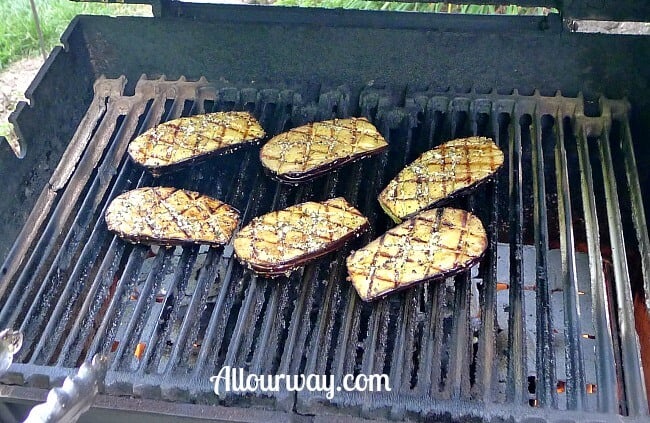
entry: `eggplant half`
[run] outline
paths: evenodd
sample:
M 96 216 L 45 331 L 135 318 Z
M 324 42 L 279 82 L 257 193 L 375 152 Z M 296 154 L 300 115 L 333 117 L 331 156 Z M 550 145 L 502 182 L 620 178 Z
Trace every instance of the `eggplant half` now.
M 452 140 L 424 153 L 420 157 L 400 171 L 389 183 L 379 195 L 378 200 L 385 212 L 397 223 L 423 210 L 441 205 L 445 201 L 462 194 L 488 180 L 504 163 L 504 154 L 490 138 L 482 137 L 471 137 Z
M 264 130 L 255 118 L 248 112 L 235 111 L 231 112 L 218 112 L 174 119 L 163 123 L 143 133 L 134 139 L 128 146 L 128 153 L 135 162 L 143 166 L 156 175 L 175 170 L 196 162 L 204 160 L 213 155 L 225 154 L 250 143 L 255 143 L 265 136 Z
M 362 300 L 369 301 L 426 281 L 451 276 L 467 269 L 480 260 L 487 247 L 487 235 L 480 219 L 465 210 L 449 208 L 438 208 L 422 212 L 388 231 L 362 248 L 350 254 L 347 258 L 348 279 L 352 283 Z
M 274 178 L 283 182 L 293 183 L 307 181 L 353 161 L 380 153 L 386 149 L 388 145 L 384 138 L 370 122 L 364 118 L 350 118 L 348 119 L 337 119 L 312 123 L 289 130 L 274 137 L 263 146 L 260 153 L 261 162 Z
M 243 264 L 258 274 L 265 276 L 275 276 L 286 274 L 308 262 L 339 248 L 348 240 L 368 229 L 368 219 L 341 197 L 321 202 L 306 202 L 254 218 L 250 223 L 239 231 L 235 237 L 233 243 L 236 256 Z
M 191 191 L 167 187 L 143 187 L 118 195 L 109 205 L 105 214 L 105 220 L 109 229 L 125 240 L 135 243 L 170 246 L 175 245 L 202 244 L 217 246 L 228 243 L 239 223 L 239 214 L 236 209 L 216 199 Z

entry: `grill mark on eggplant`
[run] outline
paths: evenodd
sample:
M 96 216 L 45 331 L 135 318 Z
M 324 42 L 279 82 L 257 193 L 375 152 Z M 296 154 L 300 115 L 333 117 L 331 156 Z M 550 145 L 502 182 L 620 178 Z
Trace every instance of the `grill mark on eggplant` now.
M 426 281 L 448 277 L 469 268 L 481 258 L 487 247 L 487 237 L 484 227 L 478 218 L 467 211 L 447 208 L 440 208 L 422 212 L 383 234 L 366 246 L 350 254 L 347 259 L 348 277 L 363 300 L 369 301 Z M 458 240 L 453 239 L 458 235 Z
M 387 143 L 373 125 L 364 118 L 350 118 L 348 119 L 337 119 L 312 123 L 289 130 L 274 137 L 261 148 L 260 155 L 260 160 L 271 177 L 282 182 L 296 183 L 311 180 L 331 170 L 352 162 L 380 153 L 388 147 Z M 290 153 L 293 157 L 287 157 Z
M 368 287 L 366 297 L 370 298 L 375 281 L 378 277 L 375 276 L 378 267 L 370 265 L 370 270 Z M 375 251 L 374 256 L 372 262 L 376 262 L 377 256 L 381 253 L 382 255 L 386 254 L 385 257 L 390 257 L 390 255 L 387 255 L 382 249 L 384 245 L 386 237 L 386 234 L 382 234 L 379 239 L 379 248 Z M 379 279 L 385 280 L 389 283 L 391 281 L 379 277 Z
M 184 234 L 187 239 L 192 239 L 192 235 L 184 228 L 185 225 L 180 223 L 175 211 L 170 208 L 165 202 L 169 198 L 179 190 L 174 188 L 173 190 L 169 191 L 168 195 L 164 196 L 162 195 L 161 190 L 152 190 L 154 196 L 158 198 L 160 206 L 164 208 L 169 214 L 172 220 L 180 230 Z
M 428 265 L 427 269 L 427 273 L 440 273 L 441 271 L 440 267 L 435 267 L 434 264 L 433 257 L 435 253 L 435 249 L 433 248 L 437 245 L 433 242 L 438 240 L 438 235 L 442 221 L 442 218 L 445 210 L 441 208 L 437 210 L 435 220 L 428 219 L 422 215 L 417 216 L 416 218 L 422 221 L 432 224 L 432 232 L 430 237 L 427 243 L 429 253 L 427 259 Z
M 368 219 L 342 198 L 335 198 L 322 203 L 308 202 L 296 205 L 255 218 L 236 235 L 234 242 L 235 256 L 246 266 L 262 276 L 278 276 L 339 248 L 349 239 L 368 229 Z M 287 239 L 290 233 L 294 234 L 294 240 Z M 269 233 L 274 236 L 268 238 Z

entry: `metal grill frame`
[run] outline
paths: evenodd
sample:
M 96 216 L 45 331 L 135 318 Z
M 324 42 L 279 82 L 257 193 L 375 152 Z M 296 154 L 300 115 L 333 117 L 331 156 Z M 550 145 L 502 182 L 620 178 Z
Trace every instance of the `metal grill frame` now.
M 648 240 L 627 119 L 629 106 L 623 101 L 601 100 L 602 117 L 585 117 L 582 98 L 484 94 L 407 90 L 403 103 L 400 87 L 365 87 L 357 101 L 346 86 L 322 88 L 315 102 L 304 102 L 299 89 L 217 87 L 203 79 L 195 82 L 142 79 L 137 84 L 135 96 L 123 96 L 126 78 L 97 80 L 94 101 L 4 265 L 4 284 L 0 286 L 0 297 L 9 305 L 0 310 L 0 323 L 14 323 L 24 307 L 11 307 L 29 299 L 20 297 L 38 275 L 49 253 L 61 267 L 72 264 L 66 248 L 81 248 L 80 257 L 95 260 L 100 252 L 96 247 L 107 241 L 102 219 L 96 219 L 97 208 L 137 179 L 139 185 L 151 182 L 150 176 L 124 164 L 125 148 L 135 131 L 181 115 L 188 99 L 200 114 L 206 101 L 256 112 L 270 134 L 279 132 L 286 125 L 358 113 L 374 122 L 389 141 L 429 124 L 429 144 L 463 129 L 454 120 L 466 113 L 466 127 L 477 134 L 479 114 L 490 115 L 492 129 L 500 126 L 499 115 L 511 115 L 507 138 L 495 130 L 496 142 L 507 152 L 509 167 L 484 193 L 490 201 L 489 221 L 514 221 L 509 230 L 511 279 L 521 280 L 524 219 L 522 184 L 522 116 L 531 116 L 533 181 L 535 242 L 538 263 L 545 263 L 548 250 L 546 191 L 542 146 L 542 116 L 552 116 L 557 123 L 569 116 L 577 141 L 580 167 L 585 177 L 580 182 L 591 259 L 597 264 L 601 258 L 588 138 L 601 137 L 599 152 L 604 180 L 609 234 L 618 254 L 613 256 L 619 309 L 619 330 L 622 364 L 625 369 L 626 405 L 632 422 L 647 414 L 639 356 L 633 318 L 619 200 L 608 137 L 612 118 L 623 123 L 621 143 L 639 251 L 648 251 Z M 281 394 L 268 400 L 272 408 L 308 414 L 343 412 L 367 417 L 444 416 L 448 417 L 489 416 L 498 420 L 516 416 L 584 420 L 616 416 L 618 400 L 612 402 L 616 359 L 611 337 L 599 337 L 598 410 L 586 411 L 581 355 L 580 331 L 572 222 L 564 125 L 555 125 L 558 142 L 554 158 L 557 173 L 558 209 L 566 286 L 568 358 L 573 377 L 567 387 L 567 411 L 557 410 L 553 371 L 554 355 L 538 351 L 539 408 L 529 407 L 525 366 L 523 293 L 519 284 L 512 283 L 509 327 L 511 351 L 504 397 L 494 394 L 495 375 L 490 365 L 497 354 L 491 335 L 495 330 L 497 225 L 490 225 L 490 250 L 482 301 L 485 314 L 478 344 L 478 364 L 476 380 L 471 384 L 466 359 L 471 356 L 469 318 L 469 275 L 457 276 L 453 300 L 457 314 L 450 332 L 468 342 L 455 342 L 449 356 L 447 382 L 442 391 L 412 390 L 403 384 L 391 395 L 346 393 L 336 397 L 335 408 L 314 394 Z M 196 358 L 196 371 L 182 381 L 168 369 L 187 357 L 197 322 L 184 317 L 163 376 L 148 374 L 151 368 L 138 367 L 136 384 L 124 358 L 131 344 L 119 344 L 107 380 L 107 394 L 186 402 L 214 402 L 205 382 L 206 363 L 220 353 L 211 340 L 227 327 L 217 325 L 221 310 L 232 307 L 232 293 L 242 298 L 232 333 L 237 342 L 228 345 L 222 365 L 239 364 L 257 335 L 270 342 L 269 351 L 277 351 L 279 322 L 269 310 L 292 310 L 278 373 L 294 373 L 303 367 L 298 357 L 305 357 L 304 373 L 324 372 L 328 360 L 318 345 L 310 344 L 309 337 L 316 329 L 320 335 L 345 327 L 343 337 L 336 339 L 336 376 L 355 370 L 353 361 L 345 360 L 361 342 L 364 352 L 359 369 L 367 374 L 379 371 L 387 351 L 375 353 L 374 346 L 384 341 L 390 330 L 382 317 L 390 315 L 394 302 L 389 299 L 376 304 L 369 315 L 365 337 L 359 330 L 369 306 L 360 303 L 351 287 L 339 287 L 344 251 L 337 254 L 325 290 L 315 276 L 330 264 L 324 260 L 290 277 L 309 295 L 300 295 L 292 305 L 278 287 L 266 287 L 251 275 L 243 275 L 247 283 L 237 289 L 219 291 L 202 346 Z M 119 308 L 118 300 L 134 282 L 148 249 L 128 246 L 113 237 L 97 271 L 80 309 L 89 311 L 94 294 L 106 288 L 119 268 L 121 255 L 130 253 L 105 316 L 112 316 Z M 359 190 L 358 179 L 368 171 L 375 175 L 376 185 L 381 186 L 414 154 L 407 149 L 387 167 L 387 158 L 351 165 L 344 177 L 334 174 L 321 181 L 324 196 L 336 193 L 338 181 L 352 181 L 346 193 L 367 207 L 374 197 Z M 45 353 L 44 363 L 55 353 L 47 343 L 67 305 L 63 299 L 80 295 L 82 287 L 73 281 L 82 280 L 89 269 L 75 264 L 68 279 L 63 281 L 50 266 L 45 278 L 65 287 L 47 325 L 33 300 L 26 325 L 44 326 L 44 337 L 35 344 L 33 358 Z M 227 246 L 223 251 L 211 250 L 189 301 L 186 317 L 203 309 L 211 282 L 217 277 L 229 280 L 236 265 Z M 72 371 L 61 357 L 54 366 L 32 363 L 14 365 L 4 382 L 42 388 L 53 386 Z M 428 347 L 420 347 L 421 354 L 440 356 L 442 345 L 432 334 L 443 333 L 440 316 L 444 285 L 434 284 L 430 290 L 418 288 L 402 295 L 407 306 L 431 295 Z M 604 334 L 610 326 L 604 276 L 598 265 L 591 265 L 597 331 Z M 537 343 L 552 342 L 545 269 L 538 272 Z M 135 306 L 134 316 L 151 313 L 147 307 L 161 282 L 160 272 L 152 271 L 145 282 Z M 291 199 L 311 196 L 310 188 L 286 189 L 277 184 L 270 208 L 285 208 Z M 395 381 L 412 366 L 401 346 L 407 334 L 402 331 L 390 354 L 398 365 L 390 368 Z M 109 317 L 102 322 L 88 352 L 109 351 L 113 334 Z M 188 278 L 198 248 L 184 250 L 174 271 L 173 284 Z M 249 366 L 254 373 L 273 365 L 258 347 Z M 260 212 L 261 204 L 250 200 L 242 210 L 244 223 Z M 236 187 L 223 187 L 225 197 L 235 203 L 246 197 Z M 404 329 L 415 316 L 403 305 L 396 324 Z M 158 252 L 152 267 L 157 270 L 174 255 L 172 250 Z M 303 316 L 318 307 L 316 299 L 323 290 L 326 300 L 314 321 Z M 125 330 L 127 334 L 145 331 L 147 324 L 133 319 Z M 246 316 L 263 311 L 267 314 L 257 326 L 246 325 Z M 508 187 L 508 217 L 504 216 L 497 198 Z M 425 378 L 441 377 L 431 362 L 423 363 Z M 234 396 L 224 399 L 224 404 L 249 406 L 248 400 Z M 332 305 L 348 300 L 342 317 L 331 310 Z M 240 165 L 241 171 L 255 162 L 250 150 Z M 63 344 L 64 351 L 81 348 L 71 340 Z M 464 205 L 473 210 L 478 200 L 471 195 Z M 72 228 L 61 241 L 54 236 L 66 227 Z M 91 240 L 84 240 L 84 229 L 92 226 Z M 70 332 L 76 336 L 83 328 L 75 324 Z M 147 362 L 155 350 L 150 348 L 141 362 Z M 356 342 L 346 337 L 351 333 L 363 336 Z M 44 294 L 48 284 L 41 284 L 37 299 Z M 648 282 L 648 264 L 644 263 L 644 278 Z M 380 220 L 377 207 L 370 220 Z M 450 119 L 439 120 L 435 114 L 446 114 Z M 392 154 L 403 150 L 393 144 Z M 163 305 L 173 293 L 168 289 Z

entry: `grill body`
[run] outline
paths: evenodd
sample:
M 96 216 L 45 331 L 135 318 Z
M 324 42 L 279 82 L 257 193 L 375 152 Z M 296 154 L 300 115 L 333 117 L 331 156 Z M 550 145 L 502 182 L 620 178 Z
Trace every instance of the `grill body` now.
M 105 391 L 94 416 L 102 416 L 102 407 L 133 408 L 122 396 L 140 397 L 150 413 L 169 401 L 160 415 L 189 417 L 217 410 L 227 420 L 339 415 L 382 419 L 471 418 L 499 421 L 514 419 L 643 421 L 648 413 L 632 310 L 631 283 L 648 282 L 646 221 L 643 217 L 648 147 L 634 141 L 650 122 L 642 72 L 630 73 L 650 44 L 646 39 L 565 34 L 555 18 L 456 18 L 330 11 L 291 11 L 220 6 L 208 23 L 200 20 L 79 17 L 68 29 L 65 50 L 56 49 L 29 93 L 34 107 L 22 109 L 16 119 L 24 139 L 43 139 L 43 128 L 53 128 L 51 145 L 33 146 L 31 157 L 15 167 L 14 179 L 26 178 L 40 197 L 26 195 L 24 206 L 36 207 L 19 235 L 26 210 L 6 230 L 18 239 L 2 267 L 0 326 L 21 327 L 27 338 L 1 389 L 8 398 L 32 400 L 98 351 L 111 356 Z M 374 199 L 386 182 L 421 152 L 451 138 L 473 134 L 492 136 L 507 155 L 506 164 L 494 181 L 453 204 L 476 212 L 489 230 L 490 248 L 485 259 L 470 272 L 440 283 L 430 283 L 370 305 L 361 303 L 345 280 L 345 254 L 391 226 Z M 128 189 L 153 183 L 196 190 L 228 202 L 242 211 L 244 224 L 256 215 L 303 201 L 343 195 L 371 219 L 373 230 L 365 237 L 278 282 L 256 278 L 236 263 L 228 246 L 222 249 L 153 249 L 125 244 L 107 232 L 101 215 L 109 199 Z M 123 153 L 132 137 L 161 121 L 202 112 L 234 109 L 252 111 L 271 135 L 314 120 L 365 115 L 391 143 L 387 154 L 355 164 L 311 183 L 296 187 L 277 184 L 263 174 L 252 148 L 155 180 L 128 161 Z M 316 393 L 214 396 L 208 378 L 226 364 L 256 373 L 389 374 L 394 385 L 392 393 L 342 393 L 330 401 Z M 81 79 L 71 85 L 63 74 L 73 64 Z M 148 345 L 141 361 L 131 353 L 140 341 Z M 30 160 L 58 163 L 40 171 Z M 364 27 L 354 24 L 360 16 L 368 20 Z M 595 54 L 605 46 L 612 55 Z

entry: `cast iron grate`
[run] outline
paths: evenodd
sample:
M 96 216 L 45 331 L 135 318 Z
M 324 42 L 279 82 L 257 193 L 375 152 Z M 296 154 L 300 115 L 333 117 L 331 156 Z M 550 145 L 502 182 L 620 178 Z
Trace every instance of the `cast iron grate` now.
M 239 87 L 198 81 L 149 80 L 143 76 L 132 95 L 124 95 L 125 78 L 97 80 L 94 101 L 4 265 L 0 290 L 0 327 L 21 328 L 26 339 L 3 383 L 50 388 L 99 351 L 110 357 L 105 393 L 182 402 L 264 407 L 306 414 L 330 413 L 399 419 L 481 417 L 494 420 L 532 418 L 568 421 L 618 418 L 629 422 L 648 414 L 632 310 L 630 279 L 636 265 L 644 282 L 649 282 L 648 241 L 632 149 L 626 102 L 600 99 L 600 117 L 586 117 L 581 98 L 485 94 L 371 85 L 357 87 L 308 84 Z M 362 303 L 345 279 L 345 255 L 391 226 L 375 200 L 379 190 L 404 166 L 426 150 L 450 138 L 472 134 L 492 136 L 506 154 L 506 164 L 495 180 L 452 204 L 476 212 L 490 232 L 490 248 L 484 260 L 467 273 L 440 283 L 426 284 L 371 304 Z M 125 243 L 107 232 L 102 216 L 108 201 L 125 190 L 153 184 L 193 189 L 228 202 L 241 211 L 244 224 L 257 215 L 303 201 L 345 196 L 372 220 L 372 231 L 339 251 L 282 279 L 259 279 L 236 262 L 230 248 L 153 248 Z M 310 183 L 297 186 L 281 185 L 266 177 L 254 147 L 155 180 L 125 158 L 126 145 L 134 136 L 162 121 L 203 112 L 234 109 L 254 112 L 270 135 L 310 121 L 349 116 L 365 116 L 375 124 L 391 144 L 386 155 L 362 161 Z M 231 394 L 218 398 L 212 390 L 209 378 L 227 365 L 258 374 L 328 374 L 340 382 L 344 374 L 389 374 L 392 392 L 339 392 L 329 401 L 323 393 Z

